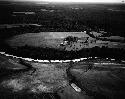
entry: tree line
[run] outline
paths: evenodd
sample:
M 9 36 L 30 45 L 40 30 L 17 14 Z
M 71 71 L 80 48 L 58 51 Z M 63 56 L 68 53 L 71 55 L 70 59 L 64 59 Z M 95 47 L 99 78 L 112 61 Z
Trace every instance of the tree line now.
M 76 59 L 86 57 L 97 57 L 108 58 L 106 57 L 110 58 L 114 58 L 120 60 L 124 60 L 125 58 L 125 51 L 124 49 L 112 48 L 104 47 L 104 46 L 101 48 L 97 46 L 92 48 L 84 48 L 79 51 L 70 51 L 60 50 L 52 48 L 47 48 L 49 47 L 44 48 L 40 47 L 34 47 L 26 45 L 24 46 L 12 48 L 6 45 L 3 45 L 2 48 L 0 48 L 1 51 L 5 51 L 5 52 L 16 56 L 30 58 L 37 59 L 56 60 L 61 60 L 72 59 Z

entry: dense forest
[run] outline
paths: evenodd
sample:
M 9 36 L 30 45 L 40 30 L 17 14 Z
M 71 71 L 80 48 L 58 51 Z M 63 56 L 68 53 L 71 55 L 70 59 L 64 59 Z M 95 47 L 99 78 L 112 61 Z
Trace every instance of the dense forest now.
M 25 46 L 20 47 L 12 48 L 8 46 L 7 46 L 4 44 L 2 48 L 4 48 L 0 50 L 6 51 L 5 52 L 16 56 L 28 58 L 39 59 L 54 60 L 59 60 L 74 59 L 82 58 L 87 57 L 95 57 L 108 58 L 106 57 L 110 58 L 114 58 L 118 60 L 124 60 L 125 58 L 125 50 L 123 49 L 109 48 L 105 47 L 99 48 L 100 47 L 86 48 L 81 49 L 83 50 L 77 51 L 68 51 L 55 49 L 51 48 L 47 48 L 35 47 L 25 45 Z
M 12 2 L 8 2 L 3 4 L 1 2 L 0 6 L 0 10 L 2 14 L 1 13 L 0 20 L 0 24 L 32 24 L 37 24 L 35 23 L 42 25 L 39 31 L 45 31 L 49 32 L 52 31 L 56 32 L 56 31 L 60 32 L 64 31 L 77 32 L 84 31 L 84 26 L 86 26 L 96 30 L 97 29 L 101 28 L 108 32 L 108 33 L 112 33 L 113 35 L 117 35 L 124 36 L 125 38 L 125 32 L 124 34 L 125 28 L 124 29 L 125 23 L 125 19 L 124 21 L 125 13 L 123 13 L 123 12 L 125 8 L 124 3 L 123 5 L 121 4 L 99 4 L 101 5 L 95 4 L 76 4 L 78 5 L 70 4 L 58 5 L 54 4 L 46 5 L 39 5 L 32 3 L 31 4 L 27 3 L 20 3 L 16 2 L 13 4 L 10 3 Z M 19 14 L 13 15 L 13 12 L 34 12 L 34 14 Z M 109 10 L 111 9 L 118 9 L 118 12 L 117 10 L 115 11 Z M 54 12 L 48 12 L 52 10 Z M 74 8 L 78 8 L 77 10 Z

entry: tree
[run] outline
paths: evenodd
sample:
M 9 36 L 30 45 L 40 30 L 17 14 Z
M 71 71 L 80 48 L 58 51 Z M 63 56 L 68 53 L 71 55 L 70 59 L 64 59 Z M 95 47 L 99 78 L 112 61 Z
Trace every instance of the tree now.
M 69 43 L 72 42 L 77 42 L 78 41 L 78 37 L 69 36 L 65 38 L 64 41 L 68 41 Z

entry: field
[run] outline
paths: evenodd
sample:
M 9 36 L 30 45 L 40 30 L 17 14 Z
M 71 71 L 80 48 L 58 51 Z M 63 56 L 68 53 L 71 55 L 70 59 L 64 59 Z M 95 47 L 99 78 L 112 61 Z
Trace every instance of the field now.
M 86 4 L 88 3 L 80 4 L 46 3 L 24 2 L 14 2 L 0 1 L 0 99 L 7 99 L 11 98 L 18 99 L 27 98 L 34 99 L 125 99 L 125 78 L 124 76 L 125 66 L 125 4 Z

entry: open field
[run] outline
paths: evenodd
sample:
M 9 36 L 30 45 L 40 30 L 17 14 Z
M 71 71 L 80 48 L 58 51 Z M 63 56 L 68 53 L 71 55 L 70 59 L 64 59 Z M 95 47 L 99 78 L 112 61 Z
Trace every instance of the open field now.
M 125 99 L 125 4 L 69 4 L 52 3 L 18 2 L 9 2 L 2 0 L 0 3 L 0 99 L 25 99 L 23 98 L 32 99 Z
M 11 94 L 10 98 L 15 96 L 18 98 L 19 97 L 24 97 L 24 96 L 31 99 L 39 99 L 44 97 L 48 99 L 47 97 L 54 97 L 51 99 L 70 99 L 72 96 L 72 99 L 98 99 L 107 97 L 109 99 L 113 97 L 115 99 L 119 99 L 116 97 L 121 97 L 121 99 L 124 97 L 124 82 L 125 76 L 124 78 L 125 63 L 123 62 L 119 62 L 115 60 L 105 59 L 100 58 L 90 59 L 86 59 L 82 61 L 72 63 L 72 64 L 69 62 L 65 63 L 55 62 L 56 63 L 50 62 L 39 62 L 23 60 L 5 56 L 0 54 L 0 71 L 1 69 L 0 76 L 0 88 L 1 88 L 0 92 L 3 93 L 1 97 L 6 95 L 5 99 Z M 71 85 L 73 83 L 75 84 L 83 90 L 80 92 L 75 91 Z M 109 87 L 114 86 L 113 89 Z M 46 94 L 46 96 L 43 95 Z
M 15 59 L 11 57 L 7 57 L 3 55 L 0 55 L 0 60 L 2 61 L 0 65 L 0 70 L 2 70 L 0 73 L 0 79 L 1 77 L 0 84 L 0 88 L 3 90 L 0 90 L 0 93 L 4 93 L 1 95 L 0 95 L 1 97 L 5 95 L 6 93 L 6 99 L 10 93 L 12 95 L 9 97 L 13 97 L 14 95 L 14 93 L 16 93 L 15 97 L 24 97 L 24 96 L 31 99 L 37 99 L 46 98 L 48 99 L 48 97 L 54 99 L 65 99 L 67 96 L 67 99 L 69 99 L 72 97 L 73 99 L 77 99 L 75 98 L 78 97 L 78 99 L 82 99 L 87 97 L 87 98 L 91 99 L 92 96 L 84 95 L 80 94 L 82 93 L 78 93 L 70 86 L 69 81 L 69 79 L 67 75 L 66 71 L 69 67 L 69 64 L 67 63 L 46 63 L 30 62 L 24 60 L 24 63 L 22 64 L 19 59 Z M 28 63 L 31 67 L 27 67 Z M 12 61 L 15 61 L 15 63 L 12 63 Z M 33 97 L 30 97 L 30 95 L 33 95 Z M 20 65 L 18 66 L 16 68 L 16 65 Z M 32 68 L 33 66 L 33 70 Z M 35 68 L 35 72 L 34 70 Z M 46 97 L 45 95 L 46 93 Z M 27 69 L 28 68 L 30 69 Z M 7 77 L 4 77 L 5 76 Z
M 125 46 L 125 43 L 115 42 L 111 42 L 110 39 L 113 40 L 113 39 L 116 40 L 118 39 L 118 40 L 122 40 L 123 39 L 124 40 L 123 36 L 122 38 L 121 36 L 122 39 L 120 39 L 120 37 L 116 36 L 107 37 L 108 38 L 106 39 L 109 39 L 109 41 L 107 40 L 106 42 L 106 40 L 104 41 L 96 39 L 91 37 L 87 34 L 84 32 L 42 32 L 40 33 L 30 33 L 18 35 L 11 38 L 6 41 L 11 47 L 23 46 L 28 45 L 28 46 L 41 47 L 45 47 L 43 46 L 47 47 L 58 48 L 60 47 L 60 45 L 66 37 L 71 36 L 80 38 L 81 40 L 77 42 L 75 46 L 79 45 L 80 41 L 81 42 L 81 46 L 84 45 L 84 38 L 88 38 L 88 45 L 85 47 L 84 46 L 80 49 L 84 48 L 91 48 L 96 46 L 103 47 L 101 46 L 106 46 L 110 48 L 123 48 L 124 50 Z M 96 42 L 91 42 L 94 40 Z M 101 38 L 107 38 L 103 37 Z
M 66 58 L 67 60 L 70 56 L 70 59 L 76 56 L 76 58 L 85 57 L 93 56 L 106 57 L 112 57 L 112 54 L 113 53 L 114 53 L 113 55 L 116 56 L 124 57 L 124 53 L 125 43 L 123 42 L 113 41 L 115 42 L 108 40 L 102 40 L 97 38 L 93 38 L 85 32 L 42 32 L 38 33 L 30 33 L 22 34 L 14 36 L 13 37 L 6 40 L 6 44 L 9 44 L 6 46 L 11 46 L 7 48 L 3 46 L 5 49 L 5 50 L 8 49 L 8 53 L 10 53 L 16 55 L 21 55 L 24 57 L 36 58 L 47 59 L 51 59 L 52 57 L 58 59 L 58 58 L 61 59 L 62 54 L 68 58 Z M 79 38 L 78 39 L 78 41 L 76 42 L 65 43 L 64 39 L 70 36 Z M 114 38 L 112 37 L 115 41 L 115 35 Z M 111 37 L 108 37 L 106 38 L 110 38 Z M 105 55 L 102 54 L 105 53 Z M 18 52 L 17 54 L 15 53 Z M 12 52 L 11 50 L 12 48 Z M 118 39 L 118 36 L 117 37 Z M 29 50 L 31 51 L 28 51 Z M 70 52 L 71 51 L 73 52 Z M 95 51 L 97 52 L 94 52 Z M 116 51 L 118 52 L 115 52 Z M 120 54 L 117 54 L 118 53 Z

